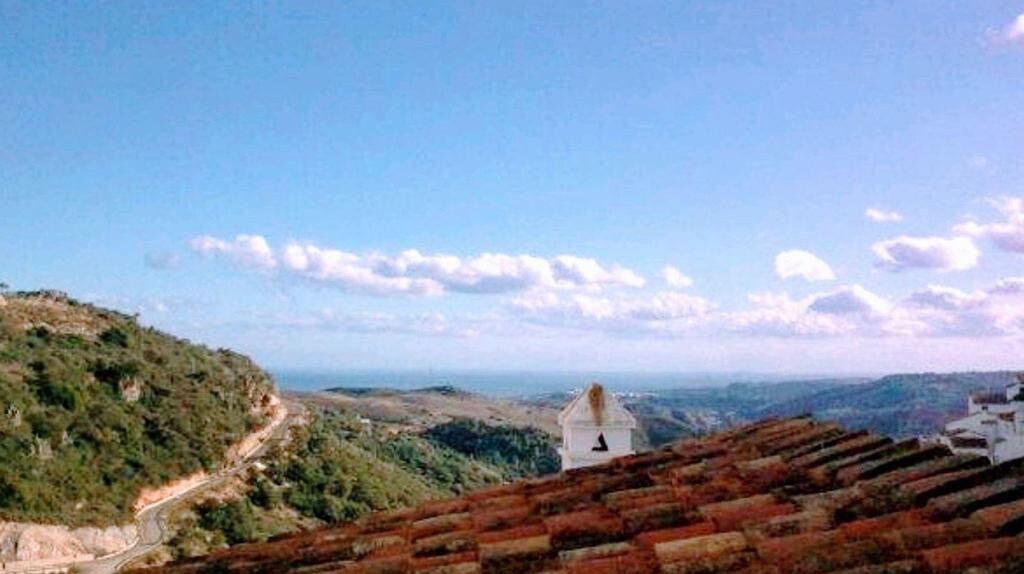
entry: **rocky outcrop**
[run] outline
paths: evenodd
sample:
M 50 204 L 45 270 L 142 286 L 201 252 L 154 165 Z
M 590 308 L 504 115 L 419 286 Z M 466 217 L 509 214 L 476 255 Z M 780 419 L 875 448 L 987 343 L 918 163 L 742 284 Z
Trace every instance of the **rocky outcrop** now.
M 139 512 L 148 506 L 164 500 L 178 496 L 194 488 L 209 479 L 209 475 L 204 470 L 178 479 L 156 488 L 151 488 L 143 489 L 133 505 L 134 512 Z
M 136 527 L 132 525 L 103 528 L 86 527 L 71 529 L 65 526 L 0 522 L 0 560 L 7 562 L 25 562 L 65 558 L 69 559 L 85 555 L 100 556 L 120 551 L 134 543 L 137 537 Z
M 282 405 L 278 396 L 267 393 L 261 400 L 261 411 L 270 418 L 268 422 L 261 428 L 251 433 L 243 439 L 229 448 L 226 454 L 226 458 L 229 464 L 248 458 L 266 441 L 277 427 L 282 423 L 287 416 L 287 409 Z
M 113 325 L 112 314 L 99 313 L 70 299 L 66 294 L 55 291 L 40 291 L 27 294 L 4 298 L 2 307 L 9 323 L 23 330 L 41 327 L 53 333 L 75 335 L 89 339 L 95 339 L 101 332 Z

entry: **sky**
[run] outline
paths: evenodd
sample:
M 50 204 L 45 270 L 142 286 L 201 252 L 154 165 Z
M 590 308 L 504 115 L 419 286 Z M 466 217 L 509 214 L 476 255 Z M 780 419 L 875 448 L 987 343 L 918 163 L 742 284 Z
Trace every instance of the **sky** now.
M 142 321 L 191 340 L 239 349 L 274 369 L 404 369 L 680 371 L 846 374 L 1024 367 L 1024 2 L 1015 1 L 727 2 L 254 3 L 12 2 L 0 5 L 0 278 L 18 290 L 49 288 L 138 315 Z

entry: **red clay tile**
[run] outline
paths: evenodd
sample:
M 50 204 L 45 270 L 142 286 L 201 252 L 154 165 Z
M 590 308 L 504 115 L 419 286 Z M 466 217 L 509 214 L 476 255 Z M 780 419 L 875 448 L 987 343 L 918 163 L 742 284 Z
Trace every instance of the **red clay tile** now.
M 727 532 L 682 539 L 673 540 L 657 543 L 653 546 L 655 554 L 662 565 L 682 562 L 697 561 L 722 555 L 739 552 L 748 549 L 748 544 L 746 538 L 741 532 Z
M 877 517 L 864 519 L 846 523 L 839 526 L 838 529 L 845 539 L 854 540 L 875 536 L 896 529 L 925 525 L 928 521 L 923 517 L 921 512 L 912 510 L 888 514 Z
M 961 519 L 937 524 L 927 524 L 896 529 L 880 536 L 906 550 L 919 550 L 969 541 L 986 537 L 989 533 L 983 522 L 973 519 Z
M 925 511 L 934 519 L 941 519 L 946 520 L 960 516 L 965 516 L 976 510 L 989 506 L 1010 502 L 1024 497 L 1024 478 L 1005 478 L 996 481 L 939 497 L 929 501 Z
M 947 546 L 925 551 L 922 554 L 924 560 L 933 573 L 954 572 L 961 572 L 970 567 L 979 567 L 998 563 L 1009 558 L 1019 558 L 1024 556 L 1024 538 L 1006 538 L 989 539 Z
M 627 553 L 581 561 L 576 561 L 567 565 L 567 574 L 648 574 L 652 572 L 656 572 L 658 567 L 653 554 L 633 550 Z
M 576 548 L 595 545 L 620 540 L 624 533 L 624 526 L 620 517 L 609 514 L 605 511 L 589 510 L 579 512 L 548 517 L 543 520 L 551 539 L 552 546 L 558 550 Z
M 842 540 L 841 536 L 837 530 L 821 532 L 814 532 L 764 540 L 756 544 L 756 550 L 761 559 L 767 562 L 781 565 L 792 564 L 805 554 L 816 548 L 834 545 Z
M 998 534 L 1017 534 L 1024 530 L 1024 499 L 977 510 L 972 516 L 986 525 L 990 532 Z
M 711 521 L 705 521 L 680 527 L 652 531 L 641 534 L 636 537 L 637 542 L 644 545 L 649 546 L 659 543 L 674 540 L 679 540 L 712 534 L 716 532 L 716 527 Z

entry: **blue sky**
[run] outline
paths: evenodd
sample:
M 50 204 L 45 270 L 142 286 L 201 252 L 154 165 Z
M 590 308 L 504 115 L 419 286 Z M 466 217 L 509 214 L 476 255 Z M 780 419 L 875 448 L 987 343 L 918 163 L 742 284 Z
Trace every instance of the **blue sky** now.
M 1017 2 L 534 3 L 194 4 L 177 7 L 130 3 L 7 3 L 0 23 L 0 278 L 18 289 L 51 288 L 141 314 L 142 320 L 195 340 L 239 348 L 271 367 L 748 371 L 836 373 L 1024 367 L 1024 216 L 1024 4 Z

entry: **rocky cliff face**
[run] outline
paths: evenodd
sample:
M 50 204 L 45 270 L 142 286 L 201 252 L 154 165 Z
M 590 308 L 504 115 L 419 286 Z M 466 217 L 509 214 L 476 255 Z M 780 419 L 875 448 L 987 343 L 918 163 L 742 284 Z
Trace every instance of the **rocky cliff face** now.
M 71 529 L 65 526 L 29 524 L 22 523 L 0 522 L 0 560 L 7 562 L 25 562 L 86 555 L 100 556 L 120 551 L 134 543 L 137 536 L 136 526 L 132 525 L 102 528 L 86 527 Z

